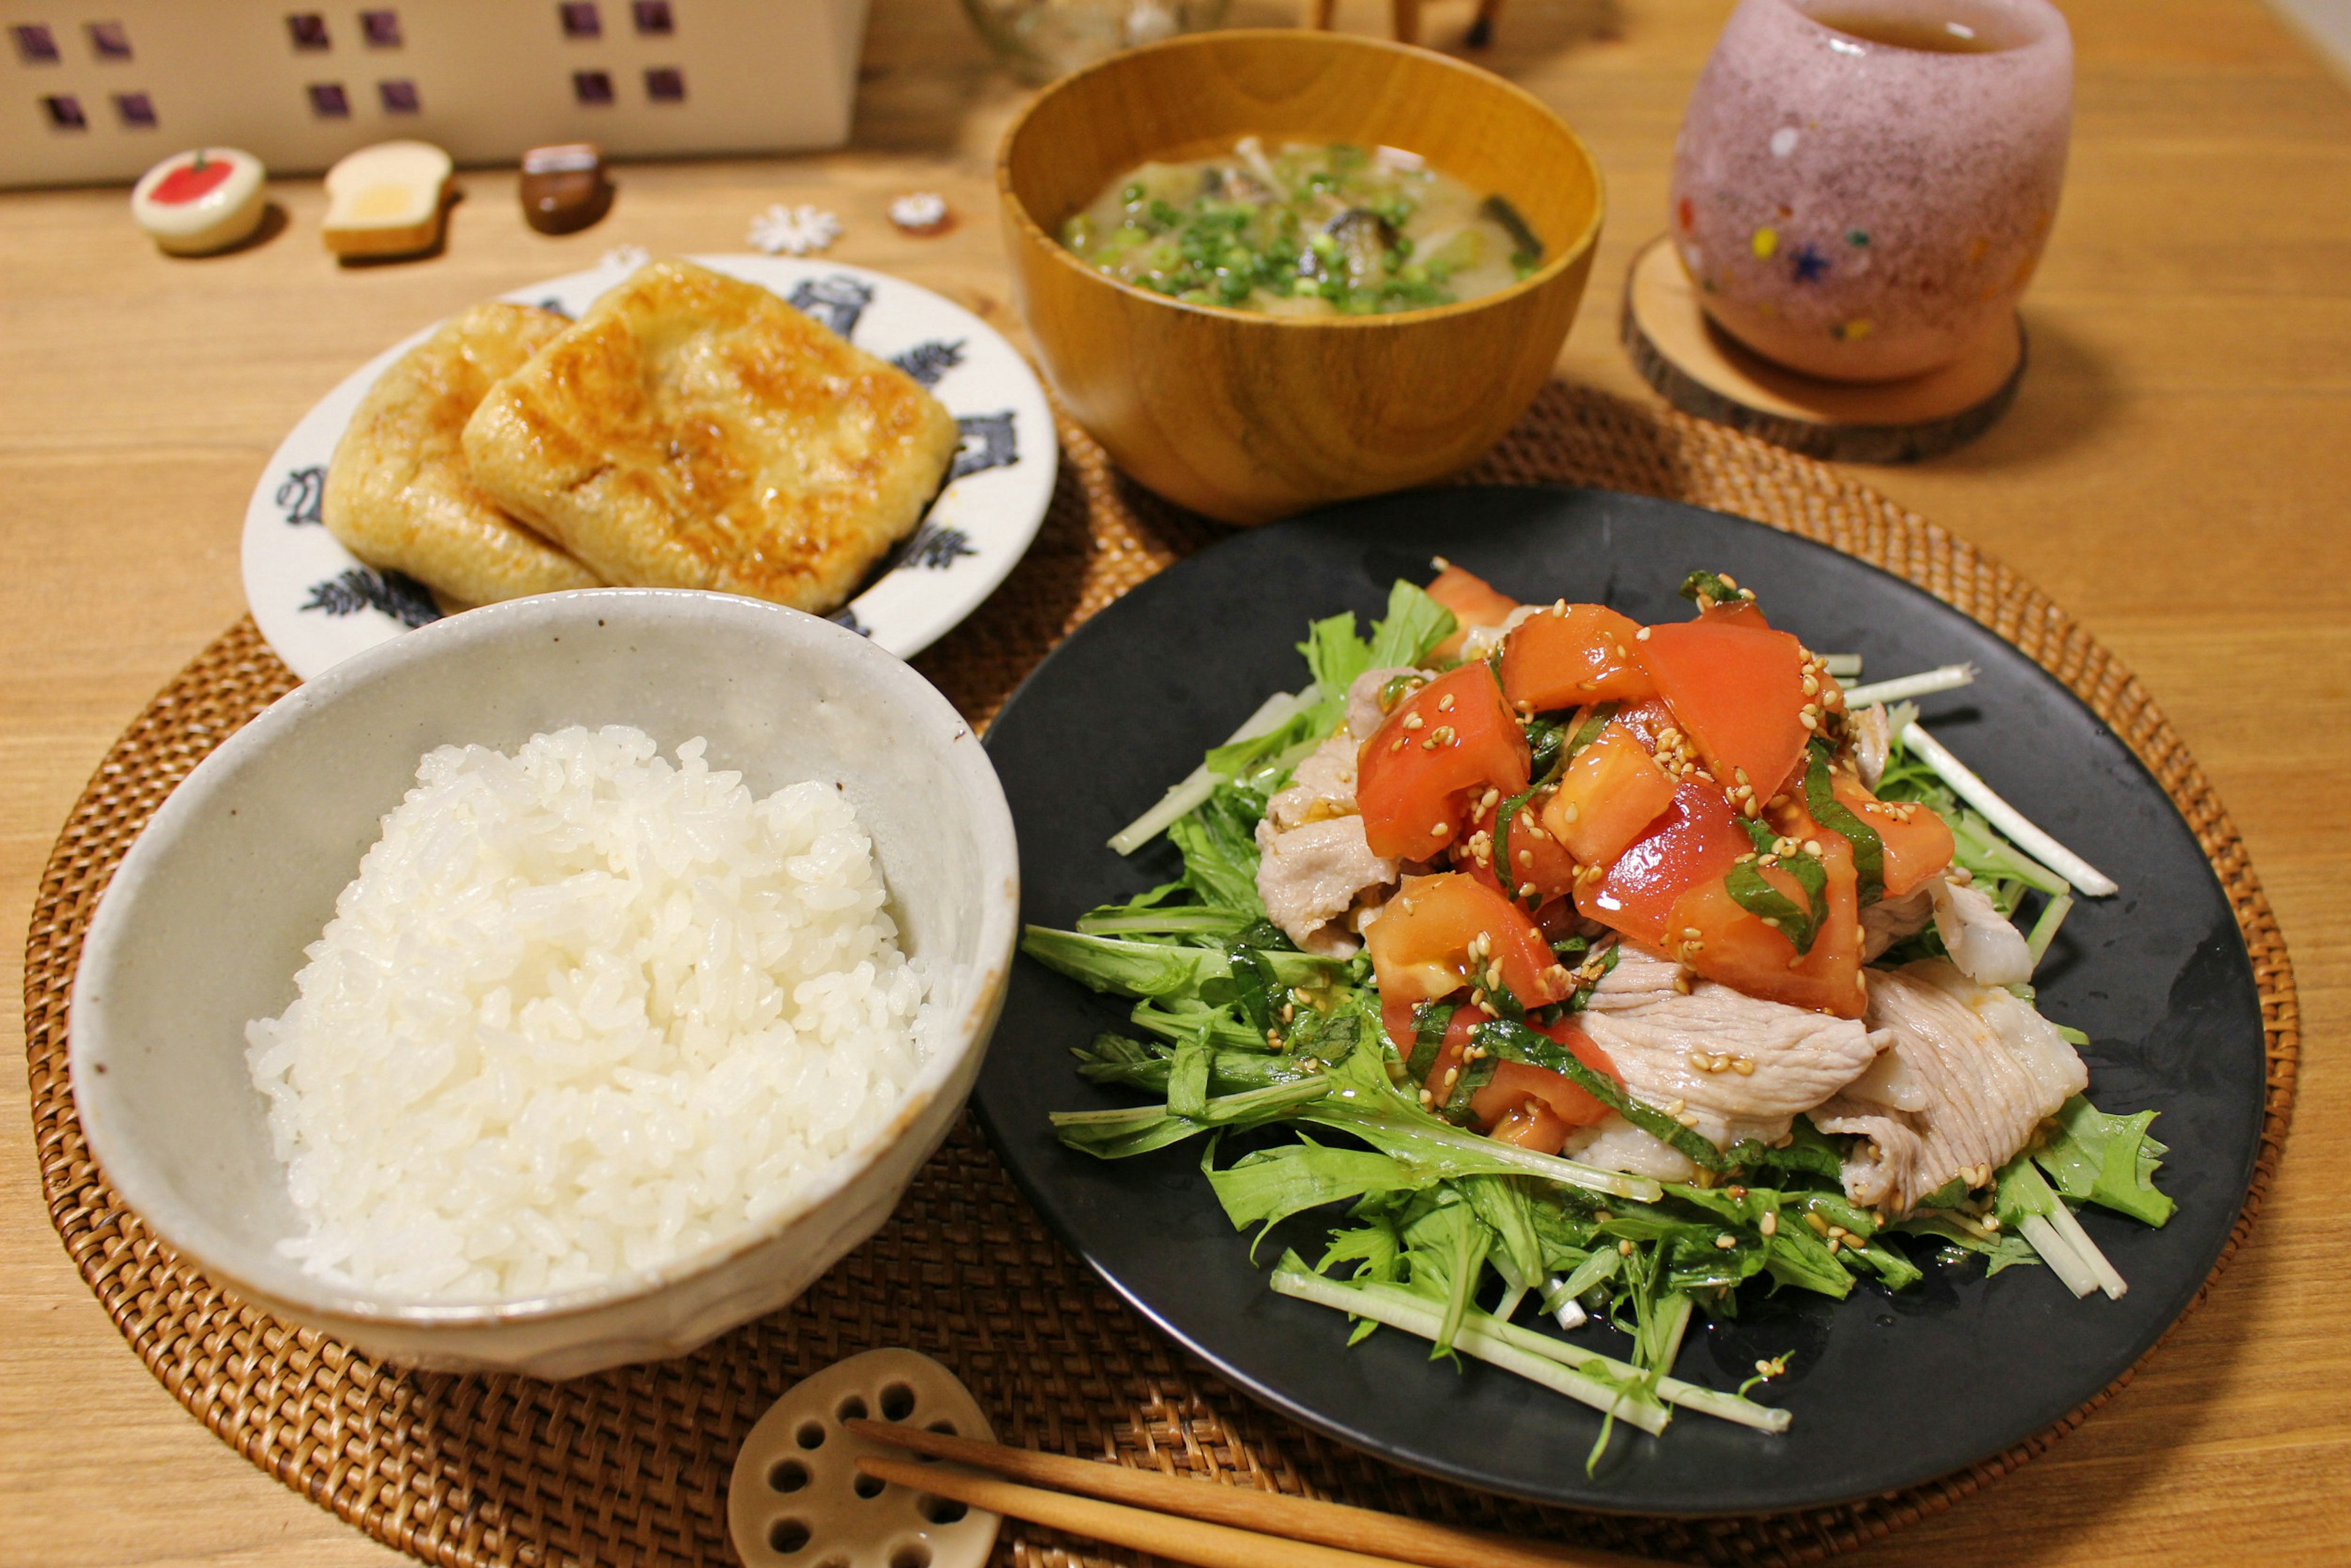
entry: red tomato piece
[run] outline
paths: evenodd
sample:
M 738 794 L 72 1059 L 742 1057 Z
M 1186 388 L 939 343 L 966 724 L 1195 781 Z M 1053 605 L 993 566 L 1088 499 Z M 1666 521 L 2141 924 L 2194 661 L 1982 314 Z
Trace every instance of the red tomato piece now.
M 1754 997 L 1849 1018 L 1861 1018 L 1867 1000 L 1861 978 L 1862 935 L 1858 918 L 1856 878 L 1849 848 L 1842 838 L 1810 827 L 1807 821 L 1787 824 L 1806 831 L 1825 870 L 1827 912 L 1806 955 L 1797 956 L 1792 937 L 1740 906 L 1721 879 L 1692 886 L 1676 901 L 1668 921 L 1673 940 L 1667 950 L 1702 976 Z M 1773 866 L 1761 871 L 1766 880 L 1802 908 L 1807 897 L 1792 874 Z
M 1462 824 L 1474 800 L 1490 786 L 1510 796 L 1526 789 L 1531 757 L 1522 728 L 1506 705 L 1489 667 L 1481 663 L 1458 666 L 1404 699 L 1359 752 L 1357 798 L 1370 847 L 1377 855 L 1405 860 L 1427 860 L 1462 837 Z
M 1585 915 L 1655 947 L 1667 948 L 1674 903 L 1691 886 L 1719 882 L 1741 854 L 1753 852 L 1752 841 L 1719 789 L 1690 779 L 1676 788 L 1671 803 L 1658 822 L 1625 850 L 1603 876 L 1582 884 L 1576 894 L 1577 908 Z
M 1718 624 L 1741 626 L 1758 630 L 1771 630 L 1756 599 L 1742 597 L 1734 601 L 1704 602 L 1700 606 L 1698 619 Z
M 1523 1007 L 1532 1008 L 1562 999 L 1569 990 L 1565 974 L 1532 920 L 1490 888 L 1464 873 L 1447 873 L 1406 878 L 1364 933 L 1384 1007 L 1437 999 L 1468 986 L 1483 986 L 1487 975 L 1499 966 L 1499 978 Z M 1473 946 L 1482 956 L 1473 963 Z
M 1531 1093 L 1518 1094 L 1509 1110 L 1498 1120 L 1490 1122 L 1486 1130 L 1489 1137 L 1541 1154 L 1558 1155 L 1572 1128 L 1552 1112 L 1546 1101 Z M 1493 1092 L 1490 1086 L 1472 1101 L 1472 1113 L 1478 1114 L 1477 1106 Z
M 1839 773 L 1832 779 L 1832 794 L 1877 832 L 1884 845 L 1883 880 L 1886 897 L 1901 897 L 1949 866 L 1955 846 L 1949 826 L 1927 805 L 1917 803 L 1887 803 L 1877 800 L 1856 777 Z
M 1811 735 L 1798 718 L 1805 704 L 1801 643 L 1790 633 L 1756 629 L 1731 622 L 1701 620 L 1651 628 L 1649 637 L 1636 646 L 1682 730 L 1726 792 L 1744 784 L 1765 800 L 1779 791 L 1802 757 Z
M 1618 708 L 1614 721 L 1628 729 L 1653 753 L 1657 749 L 1661 734 L 1667 729 L 1678 727 L 1673 711 L 1662 698 L 1652 697 L 1638 703 Z M 1574 719 L 1574 727 L 1579 730 L 1589 714 L 1579 713 Z
M 1575 862 L 1609 865 L 1657 819 L 1673 800 L 1677 785 L 1656 764 L 1648 750 L 1625 725 L 1611 721 L 1599 738 L 1576 756 L 1541 808 L 1541 826 Z
M 1507 845 L 1510 860 L 1506 884 L 1495 858 L 1502 850 L 1495 827 L 1503 801 L 1498 789 L 1493 806 L 1479 805 L 1471 817 L 1466 864 L 1463 852 L 1456 851 L 1455 865 L 1530 911 L 1573 891 L 1577 859 L 1546 827 L 1531 800 L 1513 814 Z
M 1634 653 L 1640 627 L 1627 617 L 1597 604 L 1575 604 L 1562 613 L 1554 609 L 1529 617 L 1509 634 L 1503 647 L 1500 673 L 1505 696 L 1512 705 L 1546 712 L 1599 702 L 1644 699 L 1656 695 L 1655 683 Z
M 1448 563 L 1424 591 L 1456 617 L 1458 628 L 1433 650 L 1430 657 L 1440 660 L 1457 658 L 1468 632 L 1476 627 L 1500 625 L 1520 604 L 1476 575 Z

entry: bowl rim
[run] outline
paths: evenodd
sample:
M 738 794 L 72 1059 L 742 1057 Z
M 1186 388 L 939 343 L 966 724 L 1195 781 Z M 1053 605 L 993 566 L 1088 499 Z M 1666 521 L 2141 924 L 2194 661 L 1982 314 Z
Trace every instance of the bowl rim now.
M 1384 326 L 1428 323 L 1499 305 L 1543 288 L 1593 253 L 1607 211 L 1607 187 L 1601 165 L 1583 138 L 1555 110 L 1527 89 L 1493 72 L 1435 50 L 1377 38 L 1305 28 L 1233 28 L 1183 35 L 1139 47 L 1119 51 L 1056 80 L 1037 92 L 1006 129 L 998 145 L 996 173 L 1000 205 L 1008 221 L 1076 275 L 1129 296 L 1176 310 L 1294 330 L 1372 329 Z M 1410 56 L 1474 78 L 1481 88 L 1516 98 L 1557 126 L 1590 172 L 1594 195 L 1589 218 L 1576 235 L 1533 272 L 1501 289 L 1465 300 L 1411 310 L 1354 316 L 1292 317 L 1177 299 L 1113 277 L 1084 264 L 1039 223 L 1012 188 L 1011 154 L 1015 141 L 1042 105 L 1082 79 L 1121 68 L 1138 57 L 1159 53 L 1279 40 L 1282 47 L 1360 49 Z
M 455 1333 L 494 1327 L 557 1324 L 626 1306 L 716 1271 L 776 1241 L 874 1168 L 924 1120 L 950 1080 L 985 1049 L 1008 984 L 1019 918 L 1019 862 L 1008 803 L 976 731 L 943 694 L 910 664 L 836 622 L 774 603 L 714 591 L 606 587 L 540 594 L 468 610 L 354 655 L 281 697 L 229 736 L 170 791 L 109 879 L 83 940 L 68 1009 L 68 1050 L 77 1115 L 92 1157 L 120 1197 L 154 1234 L 212 1277 L 267 1308 L 279 1304 L 319 1327 L 346 1324 Z M 128 901 L 106 897 L 117 887 L 135 888 L 246 759 L 281 742 L 320 706 L 363 699 L 365 690 L 439 656 L 460 659 L 483 643 L 593 617 L 600 611 L 664 619 L 712 614 L 786 628 L 785 642 L 831 649 L 864 678 L 933 713 L 948 737 L 947 764 L 973 816 L 983 891 L 969 998 L 951 1022 L 947 1048 L 922 1065 L 884 1124 L 831 1163 L 785 1207 L 738 1232 L 661 1265 L 556 1291 L 508 1300 L 444 1302 L 372 1294 L 297 1270 L 290 1290 L 259 1285 L 213 1249 L 185 1240 L 191 1228 L 219 1234 L 191 1200 L 147 1171 L 106 1107 L 113 1084 L 88 1070 L 99 1016 L 85 1007 L 85 993 L 136 930 L 123 926 Z M 130 1163 L 107 1156 L 133 1152 Z

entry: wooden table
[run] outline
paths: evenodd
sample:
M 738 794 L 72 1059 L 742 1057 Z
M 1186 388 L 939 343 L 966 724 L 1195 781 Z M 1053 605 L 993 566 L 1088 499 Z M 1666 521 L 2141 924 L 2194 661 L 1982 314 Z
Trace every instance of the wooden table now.
M 1857 1563 L 2340 1563 L 2351 1554 L 2351 1317 L 2341 1279 L 2351 1119 L 2351 814 L 2342 804 L 2351 700 L 2351 97 L 2252 0 L 2071 0 L 2081 64 L 2071 184 L 2027 312 L 2036 361 L 2013 413 L 1982 443 L 1929 465 L 1862 476 L 2043 584 L 2141 674 L 2235 811 L 2298 962 L 2304 1046 L 2294 1136 L 2253 1237 L 2202 1310 L 2087 1427 L 2013 1478 L 1851 1560 Z M 0 195 L 0 905 L 19 931 L 58 823 L 111 739 L 177 667 L 243 611 L 235 552 L 246 497 L 277 439 L 309 402 L 381 346 L 469 300 L 583 265 L 622 242 L 663 251 L 740 249 L 747 217 L 774 201 L 814 201 L 845 218 L 840 258 L 897 272 L 961 299 L 1016 335 L 994 225 L 988 157 L 1019 92 L 991 68 L 949 0 L 876 0 L 856 147 L 843 155 L 623 168 L 615 213 L 585 235 L 549 240 L 523 227 L 508 174 L 469 173 L 446 255 L 411 265 L 339 272 L 319 246 L 316 184 L 280 186 L 291 227 L 263 247 L 212 261 L 163 261 L 131 228 L 120 191 Z M 392 1564 L 394 1556 L 265 1478 L 186 1417 L 130 1354 L 71 1270 L 44 1214 L 23 1099 L 12 1089 L 0 1146 L 0 1564 Z M 1611 225 L 1563 371 L 1644 398 L 1614 340 L 1617 290 L 1633 247 L 1662 225 L 1668 152 L 1688 86 L 1729 7 L 1726 0 L 1518 0 L 1486 59 L 1553 103 L 1591 139 L 1611 182 Z M 883 219 L 889 197 L 919 187 L 945 192 L 963 221 L 944 239 L 902 238 Z M 1426 36 L 1449 47 L 1470 20 L 1472 0 L 1433 0 Z M 1347 0 L 1339 25 L 1375 32 L 1386 7 Z M 1287 25 L 1271 0 L 1239 0 L 1235 20 Z

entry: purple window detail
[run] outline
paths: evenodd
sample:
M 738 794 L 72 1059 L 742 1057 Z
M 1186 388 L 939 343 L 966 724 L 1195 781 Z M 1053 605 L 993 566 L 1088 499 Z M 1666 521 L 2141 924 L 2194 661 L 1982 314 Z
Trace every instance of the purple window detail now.
M 364 43 L 372 47 L 395 48 L 402 46 L 403 39 L 397 12 L 390 9 L 371 9 L 360 12 L 359 17 Z
M 42 102 L 52 129 L 60 131 L 83 131 L 89 129 L 87 118 L 77 98 L 71 95 L 45 96 Z
M 310 84 L 308 89 L 309 106 L 315 117 L 325 119 L 349 118 L 350 111 L 350 105 L 344 87 L 339 83 Z
M 297 51 L 323 51 L 330 48 L 330 40 L 325 17 L 319 13 L 296 13 L 287 15 L 286 19 L 292 46 Z
M 102 61 L 128 61 L 133 57 L 133 51 L 125 26 L 120 22 L 94 22 L 88 24 L 86 30 L 94 54 Z
M 614 102 L 614 88 L 609 73 L 600 70 L 575 71 L 572 78 L 576 102 L 584 106 L 605 106 Z
M 151 96 L 145 92 L 115 93 L 113 100 L 120 123 L 127 129 L 154 129 L 158 123 L 158 117 Z
M 655 102 L 680 102 L 685 99 L 685 89 L 682 70 L 676 68 L 651 68 L 644 72 L 645 89 L 649 99 Z
M 632 15 L 635 29 L 640 35 L 655 36 L 669 36 L 674 31 L 674 18 L 669 0 L 632 0 Z
M 13 26 L 10 30 L 20 61 L 26 65 L 59 63 L 61 57 L 55 37 L 47 26 L 35 24 Z
M 601 37 L 601 27 L 598 6 L 590 0 L 558 5 L 559 23 L 564 36 L 570 38 L 593 38 Z
M 421 111 L 421 99 L 413 80 L 396 78 L 380 81 L 378 85 L 381 108 L 386 114 L 413 114 Z

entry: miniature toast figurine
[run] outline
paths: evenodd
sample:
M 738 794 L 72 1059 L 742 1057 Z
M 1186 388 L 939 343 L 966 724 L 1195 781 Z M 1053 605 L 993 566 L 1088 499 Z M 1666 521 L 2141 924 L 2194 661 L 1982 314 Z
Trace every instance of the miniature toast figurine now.
M 903 371 L 862 351 L 764 288 L 674 260 L 648 265 L 606 294 L 569 329 L 488 392 L 466 426 L 464 449 L 475 481 L 492 498 L 616 584 L 724 590 L 820 613 L 838 608 L 890 547 L 914 529 L 960 445 L 959 427 L 940 403 Z
M 513 371 L 569 327 L 566 318 L 534 307 L 488 302 L 460 312 L 392 365 L 368 391 L 339 443 L 327 475 L 321 518 L 336 538 L 369 565 L 400 570 L 465 605 L 488 603 L 538 592 L 600 586 L 600 580 L 579 561 L 505 514 L 474 485 L 466 470 L 460 441 L 466 422 L 494 382 Z
M 330 204 L 321 232 L 328 249 L 342 258 L 410 256 L 432 250 L 440 241 L 453 165 L 448 154 L 438 147 L 417 141 L 393 141 L 358 150 L 334 164 L 324 179 Z

